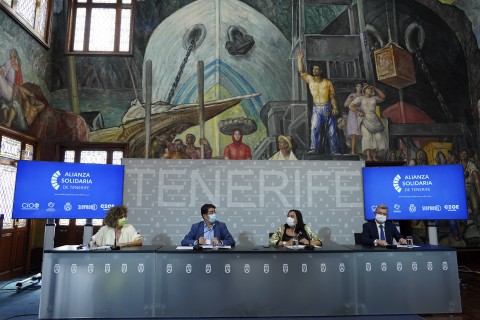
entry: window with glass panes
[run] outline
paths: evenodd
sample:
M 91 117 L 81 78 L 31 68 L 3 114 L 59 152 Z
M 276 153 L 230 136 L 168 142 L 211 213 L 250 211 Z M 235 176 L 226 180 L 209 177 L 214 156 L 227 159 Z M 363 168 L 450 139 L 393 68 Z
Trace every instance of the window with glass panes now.
M 71 54 L 103 54 L 130 55 L 132 52 L 132 42 L 135 0 L 70 0 L 69 17 L 69 24 L 67 46 L 67 52 Z
M 53 0 L 0 0 L 0 5 L 16 20 L 29 32 L 43 44 L 48 47 L 50 46 L 50 29 L 51 17 L 53 9 Z
M 0 214 L 4 214 L 4 220 L 3 229 L 11 229 L 15 226 L 20 227 L 26 227 L 26 219 L 22 219 L 14 220 L 12 217 L 13 204 L 17 166 L 17 161 L 21 159 L 24 160 L 33 160 L 34 147 L 28 143 L 24 143 L 20 140 L 3 135 L 0 135 Z

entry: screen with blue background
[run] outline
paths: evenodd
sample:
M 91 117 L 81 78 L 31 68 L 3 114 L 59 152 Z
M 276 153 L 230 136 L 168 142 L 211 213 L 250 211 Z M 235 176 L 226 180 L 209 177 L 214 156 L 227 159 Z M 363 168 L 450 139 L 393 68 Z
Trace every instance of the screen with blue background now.
M 461 164 L 457 165 L 413 166 L 389 167 L 369 167 L 363 168 L 364 207 L 366 220 L 374 219 L 374 212 L 377 204 L 386 204 L 389 208 L 388 220 L 424 220 L 467 219 L 468 215 L 463 168 Z
M 12 218 L 16 219 L 53 218 L 104 218 L 106 211 L 111 207 L 122 204 L 123 196 L 124 165 L 87 164 L 56 162 L 28 161 L 18 161 Z

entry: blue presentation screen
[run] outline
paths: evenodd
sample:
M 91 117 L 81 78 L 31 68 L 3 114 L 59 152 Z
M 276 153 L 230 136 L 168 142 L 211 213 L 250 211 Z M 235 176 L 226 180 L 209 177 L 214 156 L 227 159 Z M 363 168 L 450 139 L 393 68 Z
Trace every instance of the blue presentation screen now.
M 24 218 L 28 219 L 41 218 L 104 218 L 106 212 L 110 207 L 122 204 L 123 196 L 124 166 L 120 165 L 87 164 L 54 162 L 29 161 L 18 161 L 13 208 L 13 219 Z
M 363 183 L 365 216 L 367 220 L 374 219 L 374 212 L 377 205 L 381 203 L 389 206 L 389 214 L 388 219 L 395 220 L 434 220 L 457 219 L 467 219 L 468 215 L 463 168 L 461 164 L 456 165 L 414 166 L 388 167 L 369 167 L 363 168 Z

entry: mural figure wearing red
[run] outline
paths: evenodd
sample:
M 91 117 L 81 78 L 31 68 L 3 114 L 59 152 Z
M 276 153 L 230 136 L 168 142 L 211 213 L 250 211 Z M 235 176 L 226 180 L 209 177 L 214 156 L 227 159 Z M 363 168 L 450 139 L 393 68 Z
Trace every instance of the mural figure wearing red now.
M 234 129 L 232 133 L 232 143 L 226 146 L 224 150 L 224 159 L 229 160 L 251 160 L 252 156 L 250 147 L 242 142 L 243 135 L 240 129 Z

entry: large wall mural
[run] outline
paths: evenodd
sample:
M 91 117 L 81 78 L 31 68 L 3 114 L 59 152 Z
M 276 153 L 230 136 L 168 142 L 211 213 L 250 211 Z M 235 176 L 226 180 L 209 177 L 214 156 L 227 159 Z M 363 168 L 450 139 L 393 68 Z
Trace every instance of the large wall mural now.
M 46 160 L 53 160 L 55 141 L 130 142 L 132 157 L 144 157 L 146 151 L 153 158 L 198 158 L 198 144 L 205 144 L 208 158 L 223 159 L 226 146 L 247 145 L 251 153 L 238 151 L 234 156 L 257 159 L 268 159 L 282 147 L 292 151 L 298 159 L 317 160 L 336 158 L 388 161 L 401 160 L 409 164 L 442 164 L 460 162 L 479 167 L 480 133 L 480 76 L 478 62 L 480 58 L 480 9 L 467 0 L 446 1 L 430 0 L 404 2 L 368 0 L 358 1 L 350 7 L 339 5 L 308 5 L 300 9 L 296 0 L 236 0 L 160 1 L 146 0 L 137 2 L 133 56 L 129 57 L 75 57 L 81 115 L 72 112 L 67 85 L 66 58 L 64 52 L 66 12 L 62 1 L 55 1 L 52 47 L 48 50 L 39 45 L 4 12 L 0 10 L 0 65 L 1 125 L 33 135 L 45 142 L 42 154 Z M 474 223 L 480 215 L 478 206 L 473 201 L 469 222 L 458 225 L 456 234 L 448 225 L 440 225 L 440 240 L 454 246 L 477 246 L 480 242 L 480 234 Z M 312 107 L 326 98 L 331 103 L 333 91 L 337 111 L 325 118 L 335 123 L 319 126 L 320 147 L 310 155 Z M 301 59 L 305 71 L 315 77 L 313 66 L 320 66 L 320 76 L 332 82 L 332 92 L 318 94 L 299 77 L 297 56 L 299 51 L 303 52 Z M 152 61 L 152 114 L 150 150 L 145 150 L 146 61 Z M 204 61 L 204 93 L 206 104 L 205 139 L 199 139 L 197 61 Z M 477 187 L 479 171 L 466 172 L 470 186 Z M 424 238 L 427 223 L 419 222 L 410 226 Z M 331 148 L 333 133 L 337 138 L 337 148 Z M 240 129 L 240 140 L 235 139 L 235 129 Z M 459 154 L 462 149 L 467 149 L 466 157 Z M 280 134 L 288 137 L 278 140 Z

